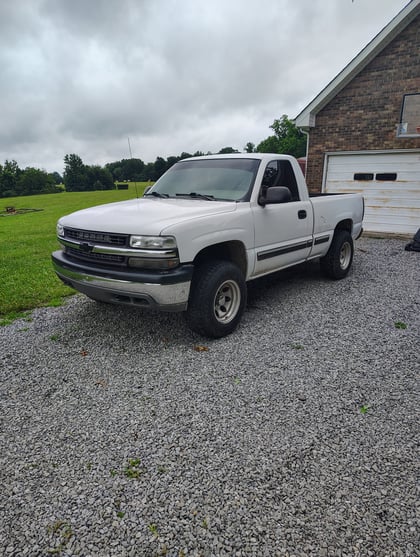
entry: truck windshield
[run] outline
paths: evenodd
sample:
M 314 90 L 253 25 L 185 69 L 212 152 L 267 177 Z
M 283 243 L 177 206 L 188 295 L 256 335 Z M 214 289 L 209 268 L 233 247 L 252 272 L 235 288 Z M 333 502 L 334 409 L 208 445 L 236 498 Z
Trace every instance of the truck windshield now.
M 238 201 L 245 201 L 249 200 L 251 192 L 260 161 L 255 159 L 237 158 L 232 159 L 184 160 L 177 163 L 164 174 L 147 194 L 157 197 L 171 197 L 195 199 Z

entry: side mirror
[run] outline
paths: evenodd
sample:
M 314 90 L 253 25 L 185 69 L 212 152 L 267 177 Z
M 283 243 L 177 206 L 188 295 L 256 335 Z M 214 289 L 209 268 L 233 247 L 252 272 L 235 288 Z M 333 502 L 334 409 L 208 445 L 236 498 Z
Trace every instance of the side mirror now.
M 292 201 L 290 189 L 284 186 L 274 186 L 266 189 L 265 191 L 263 190 L 259 198 L 258 202 L 263 208 L 267 204 L 275 204 L 286 203 Z

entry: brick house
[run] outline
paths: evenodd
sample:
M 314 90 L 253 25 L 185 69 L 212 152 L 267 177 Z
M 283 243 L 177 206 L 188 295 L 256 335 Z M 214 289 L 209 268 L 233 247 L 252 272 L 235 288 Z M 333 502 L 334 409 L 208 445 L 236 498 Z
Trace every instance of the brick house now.
M 361 191 L 365 198 L 366 209 L 364 227 L 368 231 L 412 234 L 420 227 L 420 0 L 412 0 L 406 6 L 295 119 L 296 125 L 308 133 L 308 146 L 306 176 L 311 192 L 342 192 Z

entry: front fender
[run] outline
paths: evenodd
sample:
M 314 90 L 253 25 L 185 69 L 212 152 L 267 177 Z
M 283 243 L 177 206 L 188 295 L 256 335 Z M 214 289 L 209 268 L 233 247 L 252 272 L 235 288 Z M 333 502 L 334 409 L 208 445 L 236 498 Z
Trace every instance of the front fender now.
M 225 242 L 237 241 L 243 244 L 247 252 L 253 248 L 254 242 L 254 224 L 248 202 L 243 204 L 238 204 L 237 210 L 231 213 L 224 213 L 217 215 L 212 215 L 206 216 L 165 228 L 162 232 L 163 235 L 172 235 L 176 238 L 180 261 L 184 263 L 193 261 L 199 252 L 213 245 Z

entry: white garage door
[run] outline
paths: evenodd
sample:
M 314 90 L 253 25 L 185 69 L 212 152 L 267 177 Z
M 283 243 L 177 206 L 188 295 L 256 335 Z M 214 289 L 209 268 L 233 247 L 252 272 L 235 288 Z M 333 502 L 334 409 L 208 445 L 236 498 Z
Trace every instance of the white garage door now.
M 363 194 L 365 199 L 365 217 L 363 227 L 367 231 L 413 234 L 420 228 L 420 152 L 386 152 L 379 154 L 375 153 L 351 154 L 332 154 L 327 156 L 324 189 L 327 193 L 359 192 Z

